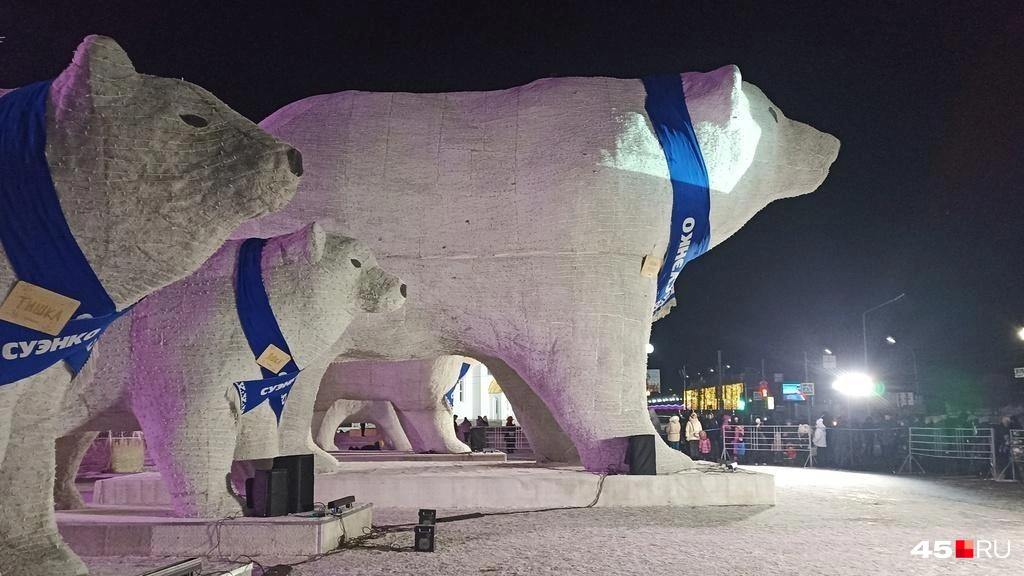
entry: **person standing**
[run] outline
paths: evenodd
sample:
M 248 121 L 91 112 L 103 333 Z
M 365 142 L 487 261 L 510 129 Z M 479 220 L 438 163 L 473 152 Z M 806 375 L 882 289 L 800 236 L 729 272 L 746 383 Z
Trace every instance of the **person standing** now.
M 997 424 L 992 427 L 995 456 L 996 474 L 1000 474 L 1004 472 L 1008 472 L 1008 465 L 1012 456 L 1010 440 L 1011 439 L 1012 419 L 1008 416 L 1003 416 Z
M 771 445 L 771 440 L 768 436 L 760 417 L 756 417 L 754 423 L 753 431 L 750 435 L 750 448 L 753 452 L 751 459 L 752 463 L 756 465 L 762 465 L 767 464 L 769 457 L 769 452 Z
M 827 428 L 824 422 L 825 414 L 822 414 L 816 421 L 812 437 L 812 443 L 815 448 L 817 454 L 817 458 L 820 465 L 825 466 L 827 459 Z
M 714 461 L 711 455 L 712 449 L 711 441 L 706 432 L 702 430 L 699 434 L 698 452 L 699 452 L 701 460 L 710 461 Z
M 463 442 L 468 444 L 469 440 L 470 432 L 472 427 L 472 423 L 468 419 L 468 417 L 464 417 L 458 428 L 460 438 Z
M 676 415 L 671 416 L 665 429 L 667 442 L 670 447 L 676 450 L 680 450 L 680 436 L 682 428 L 679 419 L 680 418 Z
M 745 427 L 742 425 L 736 425 L 734 428 L 733 455 L 734 460 L 738 463 L 745 461 L 746 448 Z
M 508 416 L 505 423 L 505 431 L 504 436 L 506 451 L 509 454 L 514 453 L 516 442 L 516 433 L 514 420 L 512 416 Z
M 700 420 L 696 411 L 691 412 L 686 425 L 685 434 L 689 456 L 693 459 L 698 459 L 698 452 L 699 448 L 700 434 L 703 430 Z

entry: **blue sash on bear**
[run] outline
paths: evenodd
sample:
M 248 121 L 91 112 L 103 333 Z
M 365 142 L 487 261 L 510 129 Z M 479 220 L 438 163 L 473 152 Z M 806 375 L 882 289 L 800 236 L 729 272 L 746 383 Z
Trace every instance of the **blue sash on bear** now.
M 710 191 L 707 171 L 686 105 L 681 77 L 678 73 L 644 77 L 642 81 L 646 90 L 645 108 L 666 158 L 673 190 L 673 201 L 669 242 L 658 278 L 654 314 L 656 319 L 668 310 L 663 310 L 674 297 L 674 282 L 685 265 L 708 250 L 710 243 Z
M 73 317 L 56 337 L 36 330 L 0 320 L 0 385 L 9 384 L 41 372 L 63 360 L 75 375 L 84 366 L 96 341 L 109 324 L 121 315 L 89 264 L 69 228 L 59 202 L 46 159 L 46 107 L 51 81 L 26 86 L 0 97 L 0 244 L 18 279 L 77 300 L 80 304 Z
M 241 325 L 255 360 L 272 344 L 290 356 L 291 352 L 276 320 L 263 283 L 261 262 L 265 239 L 253 238 L 243 242 L 239 250 L 236 275 L 236 307 Z M 279 423 L 288 394 L 300 372 L 292 357 L 277 374 L 260 365 L 263 379 L 234 383 L 239 395 L 242 414 L 246 413 L 268 401 Z
M 458 385 L 463 379 L 470 369 L 470 364 L 465 362 L 461 365 L 459 374 L 455 383 L 451 388 L 444 396 L 448 406 L 450 407 L 454 406 L 454 392 Z

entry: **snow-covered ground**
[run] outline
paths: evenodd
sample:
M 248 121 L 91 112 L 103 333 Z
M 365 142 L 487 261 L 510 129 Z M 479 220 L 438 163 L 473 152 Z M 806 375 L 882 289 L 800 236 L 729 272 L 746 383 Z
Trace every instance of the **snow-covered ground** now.
M 364 542 L 362 549 L 349 549 L 293 567 L 292 576 L 459 574 L 541 575 L 546 574 L 629 575 L 704 574 L 727 575 L 831 575 L 1020 574 L 1024 566 L 1024 486 L 973 479 L 922 479 L 815 469 L 757 467 L 777 475 L 777 505 L 773 507 L 656 508 L 604 508 L 498 515 L 438 524 L 436 553 L 412 553 L 412 532 L 395 532 Z M 909 553 L 920 540 L 954 540 L 960 538 L 998 540 L 1001 554 L 1010 540 L 1011 557 L 1004 559 L 920 559 Z M 122 576 L 139 573 L 154 563 L 127 559 L 87 558 L 95 576 Z M 416 510 L 375 509 L 375 525 L 415 523 Z

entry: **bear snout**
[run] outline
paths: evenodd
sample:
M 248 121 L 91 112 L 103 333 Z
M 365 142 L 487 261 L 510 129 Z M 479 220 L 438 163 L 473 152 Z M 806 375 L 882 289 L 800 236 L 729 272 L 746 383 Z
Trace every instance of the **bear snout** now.
M 396 310 L 404 305 L 406 300 L 407 286 L 397 277 L 387 273 L 376 266 L 364 271 L 360 280 L 359 297 L 362 310 L 366 312 L 388 312 Z
M 294 148 L 289 148 L 286 154 L 288 163 L 289 170 L 297 177 L 301 177 L 303 173 L 302 157 L 300 152 Z

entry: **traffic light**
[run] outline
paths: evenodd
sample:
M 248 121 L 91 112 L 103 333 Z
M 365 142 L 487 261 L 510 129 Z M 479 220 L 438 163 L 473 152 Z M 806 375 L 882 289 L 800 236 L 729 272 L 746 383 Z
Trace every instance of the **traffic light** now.
M 744 398 L 740 398 L 737 402 L 737 409 L 741 411 L 746 409 L 746 401 Z

